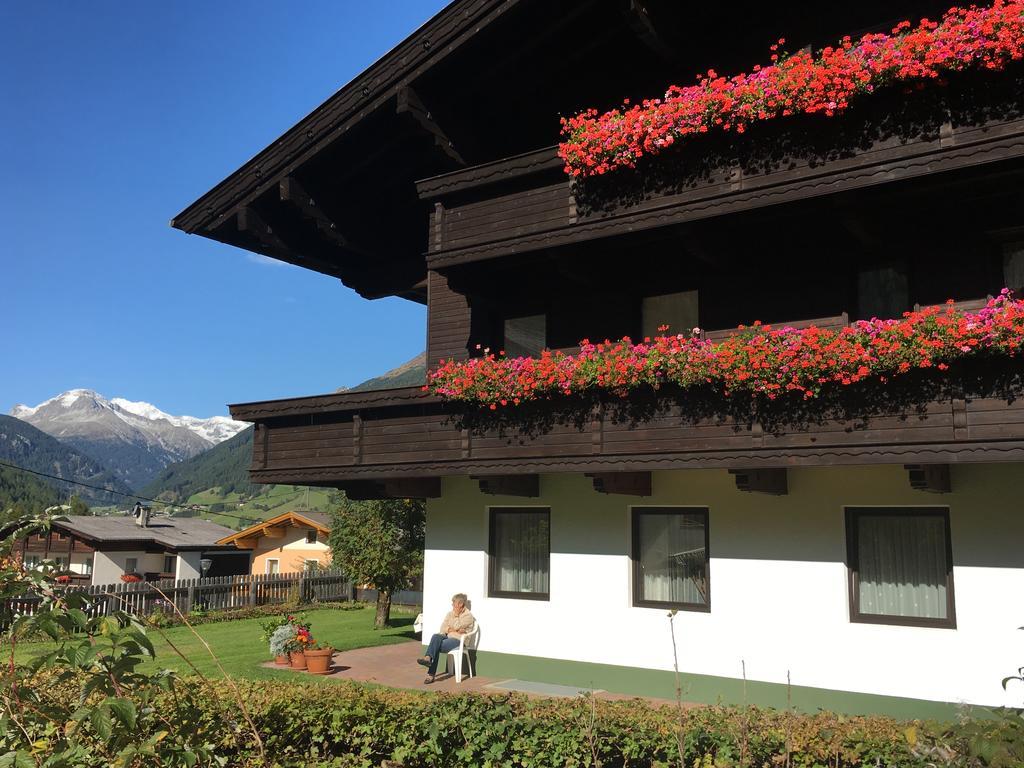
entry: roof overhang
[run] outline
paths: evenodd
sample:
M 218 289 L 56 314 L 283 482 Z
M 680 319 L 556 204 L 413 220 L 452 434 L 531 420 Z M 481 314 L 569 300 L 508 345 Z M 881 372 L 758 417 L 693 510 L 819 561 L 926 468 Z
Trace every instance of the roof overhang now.
M 172 219 L 170 226 L 336 277 L 368 298 L 395 295 L 426 303 L 425 218 L 413 184 L 426 168 L 439 172 L 462 166 L 461 159 L 419 98 L 415 86 L 417 79 L 517 4 L 520 0 L 456 0 L 263 150 Z M 386 209 L 387 227 L 365 227 L 368 203 Z
M 217 542 L 221 545 L 235 545 L 242 546 L 241 542 L 247 539 L 258 538 L 267 535 L 270 530 L 276 528 L 296 527 L 313 528 L 317 530 L 319 534 L 328 535 L 331 530 L 319 522 L 305 516 L 300 512 L 291 511 L 281 514 L 226 537 Z

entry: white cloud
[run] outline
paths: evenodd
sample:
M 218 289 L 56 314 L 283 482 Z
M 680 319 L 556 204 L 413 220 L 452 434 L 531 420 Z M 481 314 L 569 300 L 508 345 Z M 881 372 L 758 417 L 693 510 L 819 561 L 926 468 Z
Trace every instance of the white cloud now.
M 278 260 L 262 254 L 249 252 L 245 254 L 249 261 L 260 265 L 281 267 L 286 266 L 291 266 L 286 262 Z

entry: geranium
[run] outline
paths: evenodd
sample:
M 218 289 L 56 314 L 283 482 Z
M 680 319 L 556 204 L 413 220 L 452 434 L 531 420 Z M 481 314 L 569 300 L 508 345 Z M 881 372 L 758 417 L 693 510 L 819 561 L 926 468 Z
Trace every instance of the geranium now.
M 137 583 L 142 581 L 143 579 L 141 575 L 136 573 L 125 573 L 120 576 L 120 581 L 128 583 Z
M 962 312 L 951 303 L 905 313 L 902 318 L 861 320 L 840 329 L 775 327 L 756 323 L 719 342 L 704 339 L 700 333 L 662 336 L 636 343 L 628 338 L 595 344 L 584 339 L 576 356 L 545 350 L 537 359 L 489 354 L 464 361 L 442 360 L 428 375 L 426 389 L 446 399 L 471 403 L 493 409 L 564 395 L 605 392 L 625 397 L 633 390 L 672 384 L 684 390 L 711 388 L 726 396 L 741 392 L 773 400 L 787 392 L 812 399 L 825 388 L 853 385 L 868 379 L 884 381 L 919 368 L 944 372 L 957 360 L 987 356 L 1017 357 L 1024 347 L 1024 301 L 1015 299 L 1007 288 L 978 312 Z
M 713 70 L 698 76 L 697 83 L 688 87 L 671 86 L 663 98 L 646 100 L 601 114 L 594 108 L 562 121 L 563 142 L 558 146 L 567 173 L 575 177 L 597 176 L 619 167 L 634 167 L 640 157 L 659 153 L 683 138 L 717 129 L 743 133 L 751 123 L 802 113 L 830 116 L 842 111 L 857 97 L 893 83 L 940 81 L 943 74 L 970 69 L 999 70 L 1024 57 L 1024 0 L 996 0 L 991 7 L 949 8 L 939 22 L 922 19 L 915 28 L 908 20 L 897 24 L 890 34 L 868 33 L 856 41 L 846 36 L 834 47 L 825 47 L 816 57 L 805 49 L 788 56 L 780 52 L 784 39 L 772 46 L 771 63 L 726 79 Z

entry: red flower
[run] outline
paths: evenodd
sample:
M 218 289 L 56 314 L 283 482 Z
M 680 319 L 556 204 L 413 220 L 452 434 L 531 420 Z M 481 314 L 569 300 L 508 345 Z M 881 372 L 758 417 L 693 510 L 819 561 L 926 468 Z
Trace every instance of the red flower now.
M 772 64 L 727 79 L 712 70 L 698 76 L 695 85 L 669 87 L 663 99 L 649 99 L 631 106 L 627 99 L 621 108 L 600 114 L 594 108 L 561 120 L 563 140 L 558 149 L 567 173 L 573 177 L 601 175 L 618 167 L 634 167 L 643 154 L 656 155 L 680 139 L 717 127 L 742 133 L 750 123 L 798 113 L 833 115 L 845 109 L 853 98 L 873 92 L 879 86 L 900 82 L 921 90 L 927 81 L 943 83 L 942 73 L 971 69 L 1002 70 L 1009 63 L 1024 58 L 1024 0 L 995 0 L 991 7 L 950 8 L 938 23 L 923 19 L 915 29 L 908 20 L 895 25 L 891 34 L 868 33 L 856 42 L 845 36 L 837 46 L 824 48 L 816 58 L 804 49 L 791 55 L 779 52 L 785 38 L 770 47 Z

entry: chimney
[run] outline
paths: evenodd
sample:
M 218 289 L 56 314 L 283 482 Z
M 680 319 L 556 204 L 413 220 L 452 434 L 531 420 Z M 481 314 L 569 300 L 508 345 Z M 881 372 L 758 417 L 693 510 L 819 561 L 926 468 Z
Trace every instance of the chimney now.
M 144 528 L 148 526 L 150 511 L 149 507 L 145 507 L 138 501 L 133 509 L 133 514 L 137 525 Z

